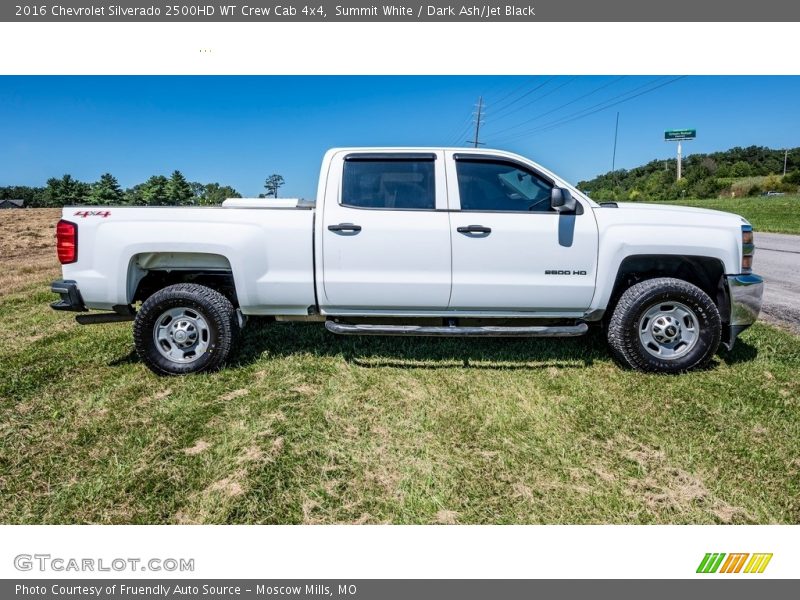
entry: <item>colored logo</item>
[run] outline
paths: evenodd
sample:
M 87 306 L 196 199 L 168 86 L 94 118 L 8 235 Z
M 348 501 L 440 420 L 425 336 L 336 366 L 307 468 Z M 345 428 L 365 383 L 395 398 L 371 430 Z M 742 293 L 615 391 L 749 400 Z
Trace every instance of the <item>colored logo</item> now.
M 756 553 L 752 554 L 746 553 L 706 553 L 696 570 L 697 573 L 763 573 L 770 561 L 773 555 L 772 553 Z

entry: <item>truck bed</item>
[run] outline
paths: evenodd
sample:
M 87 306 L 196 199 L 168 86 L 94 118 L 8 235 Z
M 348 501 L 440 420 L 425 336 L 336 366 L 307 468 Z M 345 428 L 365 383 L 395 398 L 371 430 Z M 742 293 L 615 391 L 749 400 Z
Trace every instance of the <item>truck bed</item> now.
M 116 305 L 130 304 L 137 285 L 145 274 L 144 267 L 168 271 L 190 267 L 213 272 L 230 271 L 236 279 L 239 304 L 244 314 L 307 314 L 308 307 L 315 304 L 314 286 L 313 233 L 314 211 L 296 201 L 293 206 L 275 206 L 275 200 L 237 199 L 220 207 L 101 207 L 64 207 L 62 218 L 78 225 L 78 261 L 63 267 L 64 279 L 80 280 L 88 308 L 111 309 Z M 119 272 L 128 273 L 128 277 L 118 277 Z M 245 209 L 240 205 L 253 202 Z

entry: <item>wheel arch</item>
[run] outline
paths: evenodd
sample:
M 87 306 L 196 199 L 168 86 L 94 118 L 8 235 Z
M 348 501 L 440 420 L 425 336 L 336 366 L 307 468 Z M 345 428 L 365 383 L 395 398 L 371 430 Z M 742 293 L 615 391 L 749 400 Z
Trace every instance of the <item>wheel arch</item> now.
M 728 298 L 728 290 L 725 284 L 725 267 L 723 261 L 715 257 L 688 255 L 656 254 L 638 254 L 625 257 L 619 265 L 605 314 L 609 318 L 622 294 L 625 290 L 639 282 L 660 277 L 669 277 L 689 282 L 701 289 L 715 302 L 723 324 L 730 321 L 730 304 Z
M 127 298 L 130 304 L 145 300 L 154 293 L 168 286 L 180 283 L 197 283 L 217 290 L 230 300 L 235 307 L 239 305 L 234 274 L 230 260 L 222 254 L 193 252 L 146 252 L 133 255 L 130 260 L 127 272 Z

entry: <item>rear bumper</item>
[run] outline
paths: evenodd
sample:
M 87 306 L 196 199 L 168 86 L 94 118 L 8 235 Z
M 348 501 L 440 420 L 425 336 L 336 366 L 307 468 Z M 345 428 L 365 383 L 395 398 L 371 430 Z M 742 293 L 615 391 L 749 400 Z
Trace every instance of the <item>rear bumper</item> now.
M 730 300 L 730 321 L 728 330 L 723 337 L 723 344 L 729 350 L 733 348 L 737 336 L 756 321 L 761 309 L 764 286 L 764 281 L 760 276 L 753 274 L 741 274 L 726 276 Z
M 87 310 L 79 290 L 75 281 L 69 280 L 57 280 L 51 283 L 51 292 L 61 295 L 59 300 L 50 304 L 52 309 L 60 311 L 65 311 L 82 312 Z

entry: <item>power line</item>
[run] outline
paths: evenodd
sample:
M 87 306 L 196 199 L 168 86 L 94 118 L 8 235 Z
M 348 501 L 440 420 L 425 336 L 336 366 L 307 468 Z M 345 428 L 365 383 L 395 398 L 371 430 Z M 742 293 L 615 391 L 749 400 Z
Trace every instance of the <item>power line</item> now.
M 583 94 L 572 100 L 538 115 L 521 122 L 516 125 L 495 132 L 495 135 L 499 135 L 506 132 L 511 131 L 532 122 L 558 111 L 579 101 L 593 95 L 619 81 L 625 77 L 623 75 L 616 78 L 584 94 Z
M 500 106 L 501 104 L 520 90 L 524 88 L 530 82 L 526 79 L 518 86 L 514 86 L 512 90 L 507 93 L 495 102 L 495 105 Z M 494 92 L 497 88 L 489 91 L 489 93 Z M 530 79 L 535 79 L 534 77 Z
M 538 131 L 541 127 L 546 127 L 555 123 L 558 123 L 562 120 L 566 120 L 590 111 L 593 109 L 606 105 L 605 104 L 632 94 L 642 89 L 653 85 L 665 77 L 657 77 L 656 79 L 652 80 L 616 95 L 584 108 L 559 118 L 549 124 L 538 126 L 524 132 L 525 134 L 534 131 Z
M 520 99 L 522 98 L 517 98 L 509 102 L 504 105 L 503 103 L 523 89 L 538 78 L 534 77 L 529 80 L 523 81 L 523 83 L 516 87 L 510 92 L 506 94 L 495 102 L 494 105 L 498 111 L 503 110 Z M 539 88 L 535 88 L 534 91 Z
M 498 115 L 498 117 L 506 118 L 534 104 L 555 93 L 566 85 L 568 85 L 574 81 L 578 77 L 573 77 L 540 96 L 536 96 L 533 100 L 527 102 L 521 106 L 519 106 L 503 115 Z M 556 77 L 552 77 L 542 84 L 531 91 L 534 92 L 551 82 Z
M 463 138 L 471 127 L 473 119 L 473 113 L 471 110 L 466 118 L 455 128 L 450 130 L 450 134 L 443 138 L 447 141 L 447 145 L 452 145 Z
M 500 117 L 502 113 L 521 100 L 545 86 L 556 77 L 550 77 L 540 84 L 527 91 L 526 93 L 520 96 L 504 106 L 496 109 L 497 111 L 497 116 Z M 541 98 L 535 98 L 535 99 L 521 106 L 514 109 L 510 112 L 506 113 L 507 116 L 539 100 Z
M 686 77 L 687 76 L 679 76 L 660 84 L 622 99 L 615 102 L 609 101 L 632 92 L 646 86 L 641 86 L 625 93 L 572 114 L 552 122 L 505 139 L 504 144 L 533 134 L 545 132 L 592 115 L 612 107 L 629 101 L 646 94 L 650 93 Z M 652 85 L 652 81 L 644 85 Z M 589 110 L 596 107 L 599 107 L 594 110 Z

